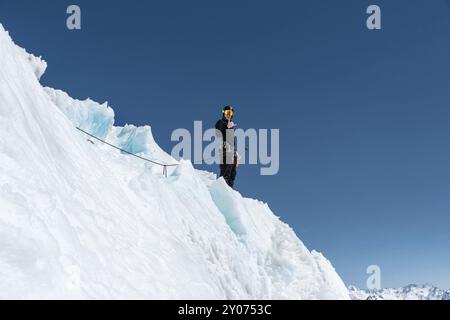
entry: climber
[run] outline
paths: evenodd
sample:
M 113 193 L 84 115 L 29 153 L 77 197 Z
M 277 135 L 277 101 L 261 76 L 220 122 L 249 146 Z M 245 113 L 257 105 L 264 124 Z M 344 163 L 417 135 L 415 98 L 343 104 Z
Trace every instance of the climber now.
M 218 136 L 221 143 L 220 152 L 220 176 L 224 178 L 227 184 L 232 188 L 233 188 L 238 166 L 239 166 L 239 156 L 236 150 L 234 132 L 236 126 L 233 121 L 234 111 L 231 106 L 226 106 L 222 111 L 222 118 L 218 120 L 215 127 L 217 136 Z

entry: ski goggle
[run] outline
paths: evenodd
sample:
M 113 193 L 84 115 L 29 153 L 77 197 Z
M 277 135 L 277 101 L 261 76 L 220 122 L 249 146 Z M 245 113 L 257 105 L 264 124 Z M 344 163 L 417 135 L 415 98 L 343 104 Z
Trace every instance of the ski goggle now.
M 224 113 L 225 116 L 233 116 L 233 111 L 231 110 L 225 110 Z

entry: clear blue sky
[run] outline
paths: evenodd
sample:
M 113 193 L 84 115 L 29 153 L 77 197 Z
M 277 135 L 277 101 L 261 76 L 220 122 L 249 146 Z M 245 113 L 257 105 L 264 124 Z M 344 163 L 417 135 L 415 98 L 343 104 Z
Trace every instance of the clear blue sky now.
M 259 168 L 246 166 L 239 171 L 237 187 L 244 195 L 268 202 L 274 212 L 293 227 L 307 246 L 323 252 L 332 262 L 347 284 L 365 285 L 367 265 L 376 264 L 382 268 L 382 285 L 386 287 L 427 282 L 450 289 L 450 0 L 425 1 L 421 0 L 371 1 L 357 0 L 259 1 L 108 1 L 0 0 L 0 20 L 20 45 L 45 58 L 50 64 L 42 83 L 67 91 L 74 97 L 108 101 L 115 111 L 117 123 L 150 124 L 160 145 L 167 151 L 171 150 L 170 134 L 174 128 L 192 128 L 194 119 L 214 125 L 222 105 L 233 104 L 237 110 L 237 121 L 242 128 L 279 128 L 281 132 L 281 173 L 272 177 L 258 176 Z M 65 29 L 66 7 L 74 2 L 82 8 L 82 31 L 72 32 Z M 367 31 L 365 9 L 371 4 L 378 4 L 382 10 L 382 31 Z M 217 171 L 217 167 L 204 167 L 211 171 Z

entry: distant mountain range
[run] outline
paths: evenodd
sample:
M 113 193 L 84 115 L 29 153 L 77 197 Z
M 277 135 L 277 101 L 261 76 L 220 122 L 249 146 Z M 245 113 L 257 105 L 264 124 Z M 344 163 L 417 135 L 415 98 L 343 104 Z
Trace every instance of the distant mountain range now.
M 352 286 L 349 287 L 349 294 L 352 300 L 450 300 L 450 290 L 446 291 L 429 284 L 423 285 L 417 285 L 413 284 L 400 288 L 392 288 L 377 290 L 362 290 Z

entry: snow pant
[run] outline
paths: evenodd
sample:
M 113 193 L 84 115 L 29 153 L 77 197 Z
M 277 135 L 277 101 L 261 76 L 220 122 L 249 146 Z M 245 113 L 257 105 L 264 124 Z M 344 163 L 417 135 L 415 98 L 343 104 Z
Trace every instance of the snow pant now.
M 237 172 L 237 156 L 233 153 L 231 156 L 235 160 L 233 161 L 226 161 L 227 157 L 226 153 L 224 152 L 223 160 L 221 164 L 220 165 L 220 176 L 223 177 L 227 184 L 232 188 L 233 188 Z M 230 157 L 230 153 L 229 155 L 228 153 L 228 160 Z M 227 163 L 230 162 L 232 163 Z

